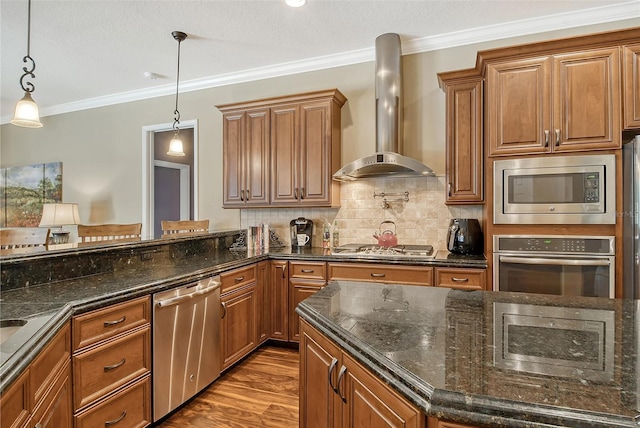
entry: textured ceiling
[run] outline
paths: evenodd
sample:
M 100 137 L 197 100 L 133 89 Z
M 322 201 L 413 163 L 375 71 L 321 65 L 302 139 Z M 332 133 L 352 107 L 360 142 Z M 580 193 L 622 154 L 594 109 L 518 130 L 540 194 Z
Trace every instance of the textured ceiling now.
M 498 38 L 539 31 L 640 17 L 640 0 L 413 0 L 309 0 L 306 6 L 296 9 L 286 6 L 283 0 L 159 0 L 32 0 L 31 55 L 37 63 L 34 96 L 44 115 L 141 98 L 169 94 L 175 91 L 177 43 L 170 34 L 174 29 L 186 32 L 190 37 L 182 43 L 180 81 L 181 91 L 261 77 L 349 63 L 373 60 L 374 37 L 387 31 L 401 34 L 404 52 L 431 49 L 453 44 L 471 43 L 477 39 Z M 2 123 L 6 123 L 16 102 L 24 94 L 19 85 L 26 48 L 27 0 L 0 0 L 1 110 Z M 145 72 L 156 73 L 160 78 L 151 81 L 143 76 Z

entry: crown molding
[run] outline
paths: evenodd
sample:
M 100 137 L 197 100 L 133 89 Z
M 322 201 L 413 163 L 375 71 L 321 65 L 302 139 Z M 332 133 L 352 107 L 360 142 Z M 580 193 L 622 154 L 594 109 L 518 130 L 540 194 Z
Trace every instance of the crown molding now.
M 577 12 L 564 13 L 537 18 L 533 18 L 428 37 L 403 41 L 402 52 L 406 55 L 484 42 L 557 30 L 631 19 L 640 17 L 639 0 L 633 0 L 628 2 L 599 7 Z M 274 65 L 181 82 L 181 91 L 187 92 L 319 70 L 367 62 L 375 59 L 374 47 Z M 168 84 L 151 88 L 108 95 L 49 107 L 41 109 L 40 116 L 43 117 L 164 96 L 173 94 L 174 85 Z M 0 120 L 2 124 L 8 123 L 12 116 L 3 116 Z

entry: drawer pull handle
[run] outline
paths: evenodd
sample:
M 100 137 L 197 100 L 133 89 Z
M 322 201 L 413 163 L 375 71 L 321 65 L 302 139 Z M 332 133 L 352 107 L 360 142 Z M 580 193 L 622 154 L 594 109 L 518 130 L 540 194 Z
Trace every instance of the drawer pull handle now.
M 454 282 L 468 282 L 469 280 L 469 278 L 461 278 L 453 277 L 450 279 Z
M 338 361 L 335 357 L 332 357 L 332 361 L 328 372 L 328 379 L 329 385 L 332 389 L 334 392 L 338 393 L 338 388 L 333 385 L 332 380 L 332 374 L 334 370 L 337 365 Z
M 241 282 L 240 281 L 244 280 L 244 276 L 240 276 L 242 277 L 237 277 L 233 279 L 237 282 Z
M 117 363 L 112 365 L 104 366 L 104 371 L 107 372 L 115 369 L 121 366 L 126 363 L 126 358 L 124 358 L 119 362 Z
M 221 318 L 225 318 L 227 312 L 226 303 L 227 302 L 221 302 L 222 310 L 223 308 L 223 313 L 221 317 Z
M 336 384 L 337 391 L 336 391 L 343 402 L 346 403 L 346 396 L 343 395 L 340 388 L 341 382 L 347 370 L 347 367 L 343 365 L 340 370 L 338 376 Z
M 550 133 L 549 130 L 544 130 L 545 142 L 545 146 L 543 147 L 548 147 L 549 143 L 549 137 Z
M 301 272 L 304 273 L 312 273 L 315 271 L 312 269 L 302 269 Z
M 556 140 L 555 145 L 556 147 L 560 145 L 560 137 L 561 131 L 560 129 L 556 129 L 555 132 L 556 136 Z
M 379 278 L 384 277 L 385 277 L 385 274 L 383 273 L 370 273 L 371 277 L 375 277 L 376 278 L 381 277 Z
M 116 424 L 125 418 L 127 414 L 126 410 L 124 411 L 123 411 L 120 417 L 116 419 L 109 421 L 105 421 L 105 426 L 110 426 Z
M 108 321 L 104 322 L 104 327 L 108 327 L 111 326 L 116 325 L 125 321 L 126 320 L 126 316 L 121 316 L 123 317 L 119 319 L 114 321 Z

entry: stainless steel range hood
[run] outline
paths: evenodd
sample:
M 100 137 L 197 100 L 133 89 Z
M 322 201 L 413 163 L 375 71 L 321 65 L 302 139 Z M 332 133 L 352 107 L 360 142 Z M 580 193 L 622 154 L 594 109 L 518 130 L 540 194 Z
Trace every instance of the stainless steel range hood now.
M 402 141 L 402 81 L 401 58 L 401 44 L 399 35 L 394 33 L 386 33 L 377 37 L 375 42 L 376 60 L 375 92 L 376 100 L 376 153 L 354 161 L 346 165 L 333 175 L 333 180 L 348 181 L 365 178 L 382 177 L 407 177 L 430 176 L 435 175 L 429 167 L 414 159 L 401 155 L 399 148 Z

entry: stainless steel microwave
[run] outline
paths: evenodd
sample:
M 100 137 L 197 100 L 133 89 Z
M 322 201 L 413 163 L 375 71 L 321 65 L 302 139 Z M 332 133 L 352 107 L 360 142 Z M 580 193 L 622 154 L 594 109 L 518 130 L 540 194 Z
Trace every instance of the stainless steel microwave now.
M 535 157 L 494 161 L 494 224 L 616 224 L 615 208 L 616 199 L 615 184 L 615 155 L 611 154 L 596 155 Z

